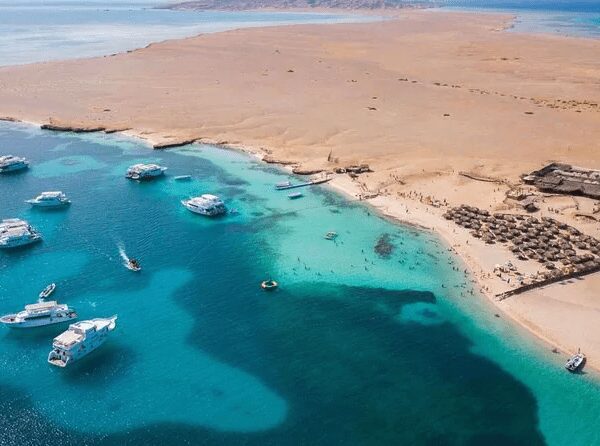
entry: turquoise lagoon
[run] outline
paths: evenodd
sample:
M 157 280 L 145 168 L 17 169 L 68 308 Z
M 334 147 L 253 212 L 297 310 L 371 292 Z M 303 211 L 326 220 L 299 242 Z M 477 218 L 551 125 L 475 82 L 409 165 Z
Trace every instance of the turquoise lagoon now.
M 0 254 L 0 313 L 12 312 L 33 301 L 48 282 L 57 282 L 56 300 L 75 306 L 82 319 L 118 314 L 117 329 L 102 348 L 64 370 L 46 364 L 52 338 L 63 330 L 59 327 L 14 332 L 0 327 L 0 445 L 150 445 L 413 445 L 599 444 L 600 396 L 597 379 L 589 375 L 572 376 L 562 370 L 563 359 L 504 319 L 494 317 L 494 309 L 471 289 L 463 267 L 434 236 L 388 222 L 366 206 L 346 201 L 326 188 L 304 189 L 305 197 L 292 201 L 272 186 L 291 176 L 237 152 L 199 144 L 156 153 L 139 141 L 111 135 L 54 133 L 14 124 L 0 124 L 0 151 L 28 157 L 33 164 L 29 172 L 0 176 L 0 218 L 24 217 L 44 234 L 42 244 Z M 208 192 L 218 194 L 238 213 L 210 220 L 190 213 L 179 204 L 187 196 Z M 45 190 L 63 190 L 74 201 L 68 210 L 48 212 L 30 209 L 23 201 Z M 150 183 L 129 182 L 122 176 L 127 166 L 137 162 L 159 162 L 169 168 L 167 177 Z M 121 266 L 118 245 L 142 262 L 143 272 L 135 275 Z M 378 256 L 373 246 L 387 233 L 395 248 L 389 257 Z M 263 293 L 258 283 L 270 275 L 281 283 L 279 291 Z M 331 229 L 340 233 L 335 243 L 322 238 Z M 191 174 L 193 181 L 176 182 L 173 176 Z

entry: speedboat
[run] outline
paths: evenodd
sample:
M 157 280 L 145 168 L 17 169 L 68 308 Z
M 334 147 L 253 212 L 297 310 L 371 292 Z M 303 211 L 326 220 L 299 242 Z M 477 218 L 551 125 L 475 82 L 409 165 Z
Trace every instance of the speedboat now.
M 167 168 L 161 166 L 157 164 L 136 164 L 129 167 L 126 173 L 126 178 L 137 180 L 143 180 L 152 179 L 163 175 Z
M 0 173 L 13 172 L 25 169 L 29 167 L 29 163 L 26 159 L 10 155 L 5 156 L 0 156 Z
M 55 283 L 51 283 L 40 292 L 39 297 L 40 300 L 43 300 L 47 298 L 53 293 L 56 288 L 56 284 Z
M 190 211 L 201 215 L 210 216 L 214 216 L 221 215 L 227 212 L 224 202 L 217 196 L 209 194 L 205 194 L 198 197 L 195 197 L 188 200 L 182 200 L 181 203 Z
M 108 339 L 108 333 L 115 329 L 117 316 L 116 315 L 109 318 L 99 318 L 78 322 L 70 325 L 67 331 L 54 338 L 51 351 L 48 356 L 48 362 L 53 365 L 60 367 L 65 367 L 69 364 L 75 362 L 99 347 Z
M 70 201 L 63 192 L 59 191 L 46 191 L 48 192 L 43 192 L 38 196 L 33 199 L 27 200 L 25 201 L 33 206 L 40 207 L 57 207 L 66 205 L 70 204 Z
M 41 240 L 41 235 L 31 226 L 25 220 L 15 219 L 5 219 L 0 222 L 0 248 L 4 249 L 9 248 L 13 248 L 34 243 Z
M 179 175 L 174 177 L 174 180 L 179 181 L 186 181 L 191 180 L 192 176 L 190 175 Z
M 581 368 L 584 363 L 586 358 L 584 354 L 580 352 L 578 352 L 578 353 L 574 355 L 566 362 L 565 367 L 568 371 L 572 372 L 576 372 L 577 371 Z
M 137 272 L 141 271 L 142 268 L 141 267 L 139 263 L 136 259 L 129 259 L 125 264 L 126 268 L 127 268 L 132 271 Z
M 288 194 L 288 198 L 293 200 L 296 199 L 300 198 L 304 195 L 300 192 L 294 192 L 296 193 L 292 193 Z
M 47 302 L 41 301 L 37 303 L 26 305 L 24 310 L 14 314 L 10 314 L 0 317 L 0 322 L 6 326 L 12 328 L 28 328 L 37 327 L 60 323 L 70 321 L 78 317 L 76 312 L 66 304 L 59 304 L 55 301 L 49 301 Z
M 332 231 L 330 231 L 323 237 L 328 240 L 335 240 L 337 238 L 338 234 L 336 232 Z

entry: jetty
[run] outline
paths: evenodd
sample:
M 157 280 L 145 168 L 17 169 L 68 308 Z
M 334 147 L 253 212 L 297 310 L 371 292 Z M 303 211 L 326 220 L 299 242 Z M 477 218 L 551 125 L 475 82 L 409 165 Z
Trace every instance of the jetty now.
M 277 190 L 285 190 L 298 188 L 316 185 L 325 183 L 331 180 L 330 176 L 325 178 L 315 179 L 307 182 L 295 184 L 289 183 L 290 182 L 278 184 L 275 186 Z

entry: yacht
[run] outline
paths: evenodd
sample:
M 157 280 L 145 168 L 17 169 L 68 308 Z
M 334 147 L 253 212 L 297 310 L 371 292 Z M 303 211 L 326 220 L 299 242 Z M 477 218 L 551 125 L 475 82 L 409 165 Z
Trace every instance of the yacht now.
M 22 170 L 28 168 L 29 162 L 24 158 L 17 157 L 10 155 L 6 156 L 0 156 L 0 173 L 11 172 Z
M 182 204 L 190 211 L 199 214 L 207 216 L 217 216 L 226 213 L 226 208 L 222 200 L 217 196 L 209 194 L 205 194 L 198 197 L 195 197 L 188 200 L 182 200 Z
M 167 168 L 161 166 L 156 164 L 136 164 L 129 167 L 126 173 L 126 178 L 137 180 L 142 180 L 151 179 L 163 175 Z
M 14 314 L 10 314 L 0 317 L 0 322 L 6 326 L 12 328 L 26 328 L 37 327 L 65 322 L 78 318 L 76 312 L 66 304 L 59 304 L 55 301 L 46 301 L 40 300 L 38 303 L 26 305 L 24 310 Z
M 53 365 L 61 367 L 65 367 L 69 364 L 78 360 L 99 347 L 106 341 L 109 332 L 115 329 L 117 316 L 116 315 L 109 318 L 99 318 L 78 322 L 70 325 L 67 331 L 54 338 L 52 348 L 48 356 L 48 362 Z
M 59 191 L 46 191 L 48 192 L 43 192 L 38 196 L 33 199 L 27 200 L 25 201 L 33 206 L 40 207 L 57 207 L 66 205 L 70 204 L 70 201 L 63 192 Z
M 0 249 L 9 248 L 13 248 L 30 244 L 41 240 L 41 235 L 31 226 L 25 220 L 15 219 L 5 219 L 0 222 Z

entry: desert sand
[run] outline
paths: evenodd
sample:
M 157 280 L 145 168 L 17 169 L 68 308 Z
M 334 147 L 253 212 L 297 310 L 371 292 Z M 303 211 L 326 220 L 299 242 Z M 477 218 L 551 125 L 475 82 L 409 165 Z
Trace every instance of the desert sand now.
M 0 116 L 79 130 L 124 131 L 158 145 L 198 141 L 217 143 L 258 153 L 271 162 L 292 163 L 297 171 L 318 171 L 367 162 L 373 171 L 354 178 L 339 173 L 331 184 L 351 196 L 369 201 L 387 215 L 437 232 L 460 255 L 489 299 L 529 330 L 566 352 L 584 349 L 592 366 L 600 367 L 600 278 L 598 273 L 568 284 L 557 284 L 498 302 L 493 297 L 512 286 L 492 273 L 494 266 L 511 259 L 523 273 L 532 273 L 540 266 L 518 261 L 501 245 L 488 246 L 441 217 L 445 208 L 465 203 L 493 211 L 523 212 L 505 196 L 508 190 L 520 183 L 520 176 L 554 160 L 600 169 L 600 41 L 542 35 L 526 35 L 508 32 L 512 16 L 424 11 L 404 11 L 383 22 L 334 25 L 307 25 L 246 29 L 153 44 L 144 49 L 105 57 L 0 68 Z M 590 198 L 540 195 L 541 209 L 536 215 L 548 215 L 573 225 L 588 235 L 600 238 L 599 205 Z M 464 177 L 465 172 L 486 181 Z

